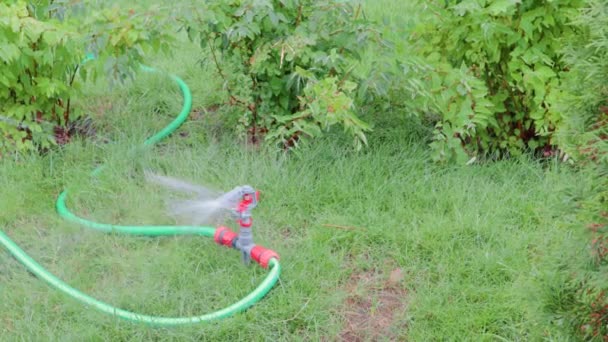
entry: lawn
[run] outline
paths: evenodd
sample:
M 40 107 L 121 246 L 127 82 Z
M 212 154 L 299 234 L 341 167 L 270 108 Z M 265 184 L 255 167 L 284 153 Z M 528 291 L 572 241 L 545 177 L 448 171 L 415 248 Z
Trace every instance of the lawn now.
M 292 154 L 279 155 L 236 143 L 231 137 L 218 134 L 213 114 L 196 111 L 177 133 L 150 150 L 134 154 L 131 149 L 172 119 L 180 111 L 181 99 L 178 89 L 163 76 L 141 74 L 133 84 L 111 89 L 104 83 L 87 85 L 90 96 L 79 101 L 98 122 L 97 138 L 73 143 L 48 155 L 0 164 L 0 222 L 1 228 L 41 264 L 76 288 L 119 307 L 144 313 L 167 316 L 195 315 L 221 308 L 248 294 L 264 277 L 266 271 L 256 266 L 244 267 L 235 251 L 217 247 L 210 239 L 195 237 L 146 238 L 105 235 L 62 221 L 54 211 L 54 200 L 64 187 L 70 187 L 69 206 L 81 216 L 108 223 L 175 224 L 165 213 L 163 201 L 170 193 L 143 181 L 144 168 L 225 190 L 247 183 L 262 191 L 262 200 L 254 212 L 254 234 L 256 241 L 279 252 L 283 269 L 280 282 L 263 300 L 246 312 L 218 322 L 170 329 L 134 325 L 94 311 L 54 290 L 31 275 L 6 252 L 0 253 L 0 340 L 270 340 L 274 341 L 382 339 L 422 341 L 433 340 L 532 340 L 565 338 L 542 309 L 547 303 L 547 283 L 551 281 L 557 261 L 576 256 L 582 245 L 571 221 L 574 198 L 586 179 L 560 163 L 522 158 L 475 166 L 441 166 L 431 162 L 424 132 L 402 112 L 383 112 L 370 138 L 370 147 L 356 154 L 338 131 Z M 177 56 L 152 58 L 149 64 L 182 77 L 193 91 L 195 109 L 207 108 L 222 98 L 217 89 L 220 85 L 212 68 L 196 64 L 202 55 L 196 47 L 184 42 Z M 395 27 L 411 25 L 412 16 L 398 17 L 394 13 L 414 13 L 411 6 L 395 0 L 367 4 L 369 15 Z M 109 165 L 95 180 L 88 175 L 99 161 Z

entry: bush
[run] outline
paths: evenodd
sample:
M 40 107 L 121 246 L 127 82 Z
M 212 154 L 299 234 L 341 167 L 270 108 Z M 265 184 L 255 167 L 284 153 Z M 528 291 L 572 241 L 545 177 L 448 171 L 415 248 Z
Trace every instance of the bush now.
M 600 0 L 591 0 L 571 24 L 581 27 L 580 33 L 569 41 L 564 53 L 564 58 L 570 69 L 561 87 L 556 107 L 563 119 L 556 133 L 556 138 L 559 145 L 577 164 L 589 168 L 594 176 L 592 195 L 581 201 L 577 216 L 578 222 L 583 222 L 591 236 L 589 245 L 591 253 L 587 263 L 575 266 L 566 282 L 569 294 L 561 309 L 555 313 L 562 319 L 569 322 L 575 334 L 591 340 L 608 340 L 608 250 L 608 85 L 606 81 L 608 77 L 608 3 Z
M 528 1 L 510 0 L 487 1 L 483 0 L 438 0 L 424 3 L 430 16 L 421 21 L 411 38 L 417 53 L 424 58 L 431 72 L 417 76 L 425 86 L 421 98 L 427 110 L 438 115 L 433 144 L 435 159 L 464 161 L 489 154 L 495 156 L 516 155 L 528 150 L 550 154 L 554 145 L 552 134 L 561 121 L 560 115 L 553 107 L 554 91 L 558 86 L 565 68 L 561 58 L 559 39 L 573 35 L 576 28 L 567 23 L 581 5 L 583 0 Z
M 74 106 L 74 99 L 80 95 L 80 81 L 105 75 L 122 80 L 133 74 L 133 70 L 143 59 L 145 49 L 167 48 L 171 38 L 161 20 L 152 20 L 157 13 L 150 9 L 143 15 L 115 7 L 110 9 L 85 11 L 85 5 L 77 1 L 58 1 L 44 0 L 30 1 L 16 0 L 0 4 L 0 155 L 15 151 L 23 152 L 47 148 L 54 144 L 67 142 L 74 133 L 74 122 L 84 114 Z M 99 58 L 93 63 L 82 64 L 86 52 L 93 53 Z
M 591 0 L 588 5 L 572 23 L 581 28 L 579 34 L 571 39 L 564 50 L 564 59 L 570 66 L 570 70 L 561 89 L 557 103 L 557 107 L 564 119 L 556 134 L 558 144 L 573 158 L 580 162 L 590 162 L 598 166 L 608 165 L 608 86 L 605 81 L 608 77 L 608 5 L 598 0 Z
M 0 132 L 3 138 L 0 142 L 0 153 L 15 149 L 20 150 L 34 149 L 34 145 L 46 147 L 55 142 L 54 136 L 50 133 L 54 123 L 63 126 L 80 115 L 72 109 L 70 99 L 77 91 L 74 81 L 79 65 L 82 52 L 77 33 L 66 28 L 56 22 L 44 22 L 35 18 L 23 1 L 19 1 L 13 4 L 0 4 L 0 68 Z
M 260 142 L 262 138 L 283 148 L 291 148 L 306 139 L 321 135 L 323 130 L 335 125 L 342 125 L 346 132 L 355 137 L 355 145 L 359 148 L 367 143 L 365 133 L 371 128 L 356 116 L 356 100 L 366 97 L 366 87 L 357 87 L 363 76 L 357 74 L 357 66 L 361 59 L 360 53 L 367 43 L 377 38 L 377 34 L 363 17 L 360 6 L 354 6 L 348 2 L 332 0 L 272 0 L 253 1 L 231 0 L 207 3 L 200 12 L 185 24 L 191 38 L 209 49 L 217 70 L 223 79 L 230 98 L 229 104 L 238 112 L 238 125 L 242 132 L 247 132 L 253 143 Z

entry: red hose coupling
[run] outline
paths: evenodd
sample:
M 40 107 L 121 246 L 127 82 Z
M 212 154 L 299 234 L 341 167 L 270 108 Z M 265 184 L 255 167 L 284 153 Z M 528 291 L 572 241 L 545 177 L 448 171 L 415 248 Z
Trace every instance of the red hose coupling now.
M 259 263 L 263 268 L 267 268 L 269 261 L 273 258 L 279 260 L 279 255 L 274 251 L 258 245 L 254 246 L 250 253 L 252 259 Z
M 237 234 L 226 227 L 221 226 L 216 229 L 214 236 L 214 239 L 216 243 L 229 247 L 233 247 L 233 241 L 237 238 Z

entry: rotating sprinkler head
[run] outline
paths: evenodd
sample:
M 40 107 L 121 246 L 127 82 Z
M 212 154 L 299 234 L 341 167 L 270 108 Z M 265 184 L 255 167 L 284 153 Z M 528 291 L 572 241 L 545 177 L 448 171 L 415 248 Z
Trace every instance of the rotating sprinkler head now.
M 214 239 L 218 244 L 234 248 L 240 251 L 243 263 L 249 266 L 251 258 L 265 268 L 266 268 L 272 258 L 279 259 L 278 254 L 271 250 L 255 244 L 253 240 L 252 225 L 253 221 L 251 212 L 257 205 L 259 201 L 259 192 L 249 185 L 239 186 L 225 193 L 218 192 L 171 177 L 161 176 L 146 172 L 146 178 L 151 182 L 159 184 L 174 190 L 189 193 L 193 193 L 198 196 L 194 199 L 174 201 L 169 203 L 169 211 L 174 216 L 188 217 L 195 224 L 200 224 L 216 220 L 228 212 L 235 218 L 239 228 L 238 234 L 224 226 L 219 226 L 214 235 Z

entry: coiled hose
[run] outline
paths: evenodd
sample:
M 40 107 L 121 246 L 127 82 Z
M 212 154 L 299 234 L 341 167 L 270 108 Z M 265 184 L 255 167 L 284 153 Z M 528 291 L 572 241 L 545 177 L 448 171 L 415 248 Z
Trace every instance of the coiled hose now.
M 124 310 L 98 300 L 72 287 L 55 276 L 39 264 L 6 235 L 1 229 L 0 231 L 0 245 L 4 246 L 7 250 L 31 272 L 39 278 L 45 281 L 51 286 L 86 305 L 91 306 L 100 311 L 132 322 L 148 324 L 158 326 L 173 326 L 205 322 L 225 318 L 247 309 L 263 298 L 278 281 L 281 269 L 278 259 L 271 259 L 269 263 L 269 273 L 259 286 L 248 295 L 232 305 L 217 311 L 197 316 L 183 317 L 165 317 L 145 315 Z M 201 226 L 128 226 L 94 222 L 77 216 L 68 209 L 66 204 L 67 190 L 63 190 L 57 198 L 56 207 L 58 214 L 64 219 L 98 231 L 132 235 L 153 236 L 188 235 L 198 235 L 212 238 L 216 228 Z M 192 105 L 192 96 L 189 88 L 183 80 L 174 75 L 169 75 L 180 88 L 183 98 L 183 105 L 181 111 L 174 120 L 157 133 L 145 140 L 143 146 L 151 146 L 172 134 L 188 118 Z M 142 70 L 148 72 L 157 72 L 157 70 L 143 65 Z M 104 166 L 94 169 L 93 174 L 98 174 Z

